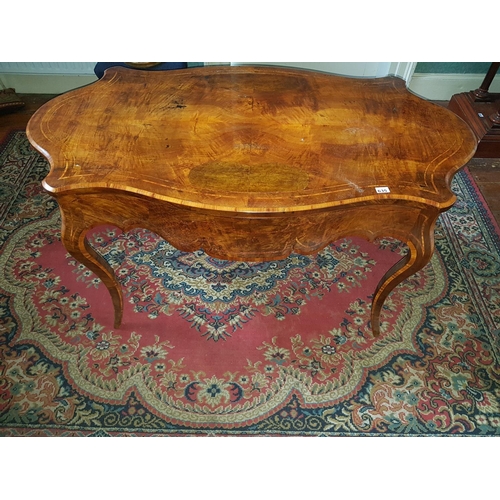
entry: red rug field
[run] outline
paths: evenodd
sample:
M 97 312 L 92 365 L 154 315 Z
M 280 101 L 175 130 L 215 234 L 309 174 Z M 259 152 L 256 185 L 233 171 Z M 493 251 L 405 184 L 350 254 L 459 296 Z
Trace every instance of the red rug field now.
M 373 243 L 351 238 L 337 241 L 314 256 L 291 255 L 287 260 L 263 263 L 228 262 L 210 258 L 202 251 L 184 254 L 144 228 L 124 234 L 114 227 L 95 227 L 89 240 L 112 265 L 122 285 L 125 300 L 124 321 L 119 329 L 113 328 L 113 310 L 107 288 L 89 271 L 69 256 L 60 242 L 60 219 L 57 205 L 40 187 L 49 167 L 43 158 L 31 149 L 23 131 L 12 133 L 0 149 L 0 436 L 173 435 L 500 435 L 500 233 L 468 171 L 458 173 L 452 186 L 459 199 L 454 207 L 439 218 L 436 230 L 436 250 L 430 264 L 391 293 L 382 312 L 382 334 L 374 340 L 369 324 L 371 297 L 380 278 L 406 249 L 394 239 L 380 239 Z

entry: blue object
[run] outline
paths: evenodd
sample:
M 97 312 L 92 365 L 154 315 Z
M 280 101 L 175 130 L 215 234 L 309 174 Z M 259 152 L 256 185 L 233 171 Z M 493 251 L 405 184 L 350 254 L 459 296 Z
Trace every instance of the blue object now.
M 98 62 L 94 68 L 94 72 L 98 79 L 100 79 L 104 76 L 104 72 L 107 68 L 118 66 L 130 68 L 135 69 L 139 69 L 153 71 L 161 71 L 177 69 L 182 69 L 187 68 L 187 62 L 162 62 L 150 67 L 140 68 L 133 68 L 125 62 Z

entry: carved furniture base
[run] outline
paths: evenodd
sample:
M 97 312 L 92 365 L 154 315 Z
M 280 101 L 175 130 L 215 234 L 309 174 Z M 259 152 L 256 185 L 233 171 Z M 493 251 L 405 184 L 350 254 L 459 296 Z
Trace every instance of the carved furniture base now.
M 73 256 L 98 275 L 109 290 L 113 303 L 115 328 L 122 322 L 123 302 L 121 288 L 111 268 L 85 238 L 89 229 L 107 223 L 126 230 L 139 226 L 155 232 L 181 251 L 203 250 L 211 256 L 229 260 L 254 261 L 283 259 L 293 252 L 304 254 L 316 252 L 343 236 L 360 236 L 369 240 L 382 236 L 393 236 L 408 244 L 408 253 L 384 275 L 373 295 L 371 323 L 374 336 L 380 333 L 380 313 L 386 297 L 402 281 L 428 264 L 434 250 L 434 225 L 439 214 L 452 206 L 456 198 L 450 188 L 453 175 L 472 157 L 477 143 L 470 129 L 450 111 L 412 95 L 399 78 L 361 79 L 345 78 L 323 73 L 267 67 L 215 67 L 195 68 L 164 73 L 115 68 L 108 70 L 99 82 L 60 96 L 42 107 L 31 119 L 27 129 L 29 141 L 51 162 L 51 170 L 43 182 L 44 188 L 57 199 L 62 213 L 62 242 Z
M 74 257 L 97 275 L 110 291 L 115 311 L 115 328 L 119 327 L 122 321 L 123 303 L 121 288 L 111 267 L 90 245 L 86 238 L 87 232 L 94 227 L 105 224 L 113 225 L 125 231 L 138 227 L 146 228 L 156 233 L 178 249 L 187 252 L 202 249 L 214 257 L 227 260 L 264 261 L 283 259 L 292 253 L 307 254 L 316 253 L 330 243 L 346 236 L 359 236 L 371 241 L 380 236 L 392 236 L 408 244 L 408 253 L 383 276 L 375 292 L 372 305 L 371 323 L 374 335 L 378 335 L 380 330 L 380 312 L 386 297 L 398 284 L 424 267 L 432 256 L 434 248 L 434 226 L 440 211 L 412 203 L 406 204 L 365 205 L 338 207 L 334 210 L 319 210 L 301 214 L 291 213 L 247 216 L 243 214 L 215 212 L 208 213 L 130 194 L 111 192 L 98 194 L 82 193 L 66 194 L 58 198 L 62 217 L 62 240 L 66 248 Z

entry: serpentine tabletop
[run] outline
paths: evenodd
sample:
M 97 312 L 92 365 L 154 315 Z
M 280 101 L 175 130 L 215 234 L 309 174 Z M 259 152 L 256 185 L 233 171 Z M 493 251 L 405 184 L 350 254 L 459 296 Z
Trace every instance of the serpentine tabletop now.
M 30 143 L 50 161 L 50 171 L 42 185 L 58 201 L 62 218 L 62 242 L 74 257 L 98 275 L 111 293 L 116 329 L 121 325 L 123 310 L 122 290 L 111 267 L 86 240 L 86 233 L 95 226 L 111 223 L 125 231 L 138 226 L 152 230 L 182 251 L 202 250 L 219 259 L 254 261 L 283 259 L 293 252 L 311 255 L 343 236 L 360 236 L 371 241 L 380 236 L 392 236 L 408 244 L 408 253 L 385 274 L 374 293 L 371 317 L 372 332 L 379 335 L 381 306 L 393 288 L 427 264 L 434 251 L 434 226 L 439 214 L 451 207 L 456 199 L 450 188 L 453 175 L 473 157 L 477 144 L 469 127 L 452 112 L 409 93 L 403 80 L 393 77 L 362 79 L 343 77 L 319 72 L 273 67 L 209 67 L 157 72 L 111 67 L 100 81 L 56 97 L 37 111 L 26 128 Z

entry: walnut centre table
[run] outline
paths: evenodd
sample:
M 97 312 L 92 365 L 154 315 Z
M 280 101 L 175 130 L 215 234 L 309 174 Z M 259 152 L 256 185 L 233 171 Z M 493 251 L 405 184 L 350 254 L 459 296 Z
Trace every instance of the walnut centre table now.
M 373 295 L 371 325 L 374 336 L 380 332 L 379 314 L 385 299 L 397 285 L 428 263 L 434 251 L 434 227 L 439 214 L 452 206 L 456 199 L 450 188 L 453 175 L 471 159 L 478 143 L 469 127 L 450 111 L 411 94 L 400 78 L 355 79 L 318 72 L 272 67 L 222 66 L 155 72 L 111 67 L 100 81 L 59 96 L 41 107 L 32 117 L 26 130 L 31 144 L 50 161 L 50 171 L 42 185 L 58 201 L 62 218 L 61 238 L 68 252 L 95 273 L 107 286 L 113 302 L 115 329 L 121 325 L 123 306 L 122 290 L 111 267 L 86 240 L 86 232 L 97 225 L 112 224 L 125 231 L 138 226 L 153 231 L 182 251 L 202 250 L 219 259 L 254 261 L 282 259 L 292 253 L 311 254 L 343 236 L 360 236 L 371 241 L 380 236 L 392 236 L 408 244 L 408 253 L 384 275 Z

